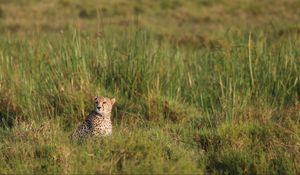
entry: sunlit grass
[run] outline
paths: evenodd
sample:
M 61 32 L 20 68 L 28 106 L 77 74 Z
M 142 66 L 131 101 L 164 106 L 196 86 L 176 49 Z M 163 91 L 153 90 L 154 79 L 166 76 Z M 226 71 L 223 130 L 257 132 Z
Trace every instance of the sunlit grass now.
M 295 0 L 267 2 L 249 1 L 245 2 L 231 1 L 186 1 L 176 0 L 138 3 L 140 2 L 114 1 L 101 3 L 63 0 L 52 1 L 48 3 L 0 0 L 0 30 L 4 32 L 0 36 L 0 174 L 26 174 L 41 173 L 64 174 L 105 174 L 109 173 L 142 174 L 300 174 L 300 168 L 300 81 L 300 45 L 297 6 L 299 2 Z M 96 95 L 115 97 L 117 102 L 113 110 L 113 136 L 101 139 L 91 138 L 78 142 L 70 141 L 68 136 L 92 109 L 92 98 Z
M 254 33 L 249 47 L 249 39 L 246 35 L 223 40 L 228 43 L 225 47 L 196 49 L 166 45 L 160 46 L 154 36 L 145 30 L 139 29 L 123 38 L 113 38 L 93 39 L 85 38 L 74 31 L 67 35 L 59 35 L 54 38 L 41 38 L 34 41 L 2 38 L 0 54 L 1 110 L 1 171 L 5 173 L 33 173 L 38 172 L 67 173 L 92 173 L 96 172 L 149 173 L 177 172 L 190 173 L 203 172 L 258 173 L 282 173 L 293 174 L 298 171 L 299 152 L 299 112 L 297 108 L 299 92 L 299 42 L 291 38 L 278 42 L 269 42 L 268 38 L 261 39 Z M 76 125 L 91 109 L 91 98 L 96 94 L 110 96 L 114 96 L 119 100 L 114 110 L 114 136 L 100 140 L 87 140 L 82 143 L 71 143 L 67 136 Z M 252 80 L 248 62 L 252 65 Z M 249 60 L 249 49 L 251 49 L 251 60 Z

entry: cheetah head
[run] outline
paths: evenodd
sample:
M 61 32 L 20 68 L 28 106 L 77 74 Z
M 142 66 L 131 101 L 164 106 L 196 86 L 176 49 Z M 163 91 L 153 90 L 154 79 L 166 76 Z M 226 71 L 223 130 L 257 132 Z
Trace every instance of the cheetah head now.
M 105 115 L 109 113 L 111 113 L 112 109 L 113 106 L 115 102 L 115 98 L 109 99 L 111 98 L 105 97 L 100 97 L 96 96 L 94 99 L 95 105 L 95 112 L 101 115 Z

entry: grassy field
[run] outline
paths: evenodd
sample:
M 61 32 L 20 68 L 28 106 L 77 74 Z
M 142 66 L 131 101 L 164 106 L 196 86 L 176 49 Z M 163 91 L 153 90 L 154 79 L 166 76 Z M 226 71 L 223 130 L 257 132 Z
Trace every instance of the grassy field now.
M 117 0 L 112 1 L 47 0 L 43 1 L 29 0 L 0 0 L 0 174 L 101 174 L 105 173 L 144 174 L 300 174 L 300 13 L 298 0 L 227 1 L 219 0 L 211 1 L 207 0 L 191 1 L 178 0 L 134 1 Z M 93 108 L 92 98 L 96 95 L 115 97 L 117 102 L 113 110 L 113 136 L 104 139 L 91 138 L 79 143 L 70 141 L 68 136 Z

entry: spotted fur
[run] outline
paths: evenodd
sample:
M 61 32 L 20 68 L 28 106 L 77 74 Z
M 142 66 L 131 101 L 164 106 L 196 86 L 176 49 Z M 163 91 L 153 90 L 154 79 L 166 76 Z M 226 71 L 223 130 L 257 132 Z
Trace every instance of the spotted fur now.
M 96 97 L 94 98 L 95 108 L 78 127 L 72 134 L 71 137 L 74 138 L 84 138 L 90 136 L 105 136 L 110 135 L 112 134 L 112 130 L 111 115 L 112 108 L 115 102 L 115 98 L 111 99 L 106 97 Z

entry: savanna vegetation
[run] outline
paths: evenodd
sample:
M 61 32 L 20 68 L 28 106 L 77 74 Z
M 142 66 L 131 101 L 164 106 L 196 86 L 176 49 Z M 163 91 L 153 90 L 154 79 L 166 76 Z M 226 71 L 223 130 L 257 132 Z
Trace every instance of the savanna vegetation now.
M 43 173 L 60 174 L 101 174 L 106 173 L 146 174 L 300 174 L 300 1 L 296 0 L 247 0 L 243 1 L 207 0 L 179 0 L 131 1 L 119 0 L 111 1 L 93 0 L 89 1 L 69 0 L 0 0 L 0 174 L 39 174 Z M 101 139 L 90 138 L 80 142 L 72 142 L 68 136 L 93 108 L 92 98 L 96 95 L 115 97 L 117 102 L 113 110 L 113 136 Z

